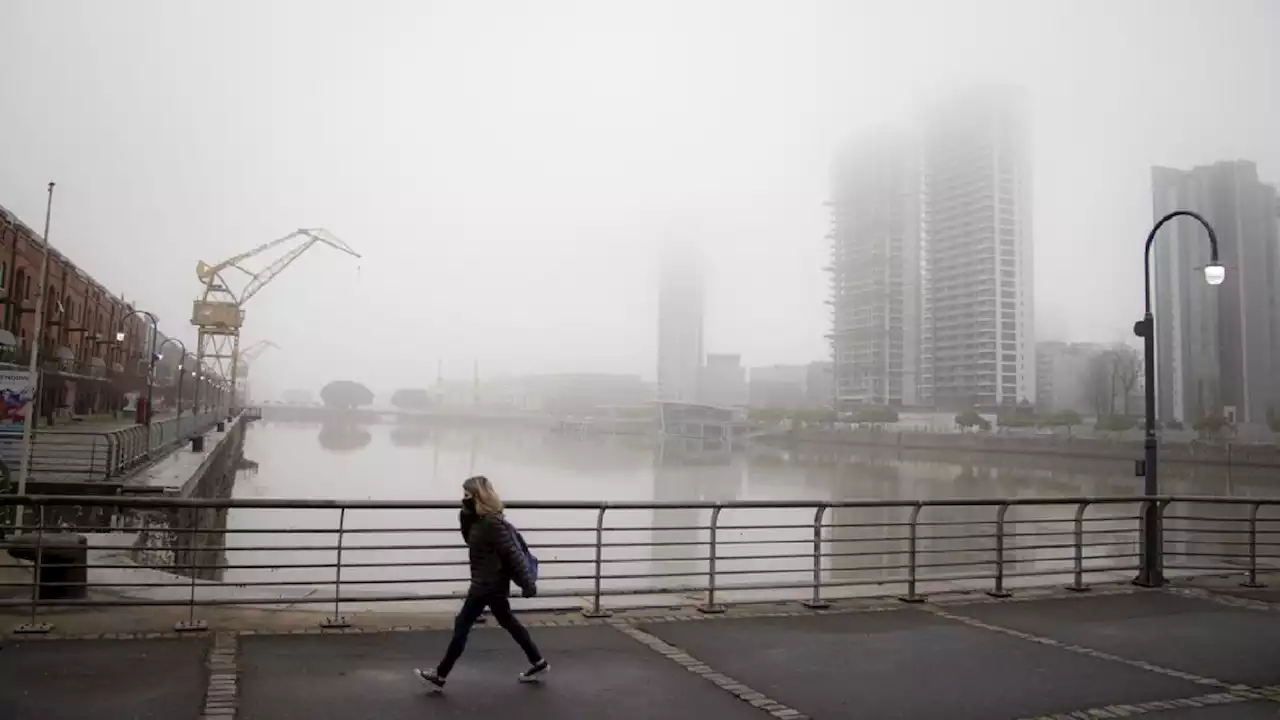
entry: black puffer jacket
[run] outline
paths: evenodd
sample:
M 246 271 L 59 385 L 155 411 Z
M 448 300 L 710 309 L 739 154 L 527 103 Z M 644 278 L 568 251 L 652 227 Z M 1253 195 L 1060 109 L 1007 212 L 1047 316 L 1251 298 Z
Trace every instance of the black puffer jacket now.
M 535 590 L 525 558 L 513 531 L 500 512 L 476 517 L 470 524 L 466 539 L 469 547 L 470 571 L 470 581 L 469 596 L 508 596 L 511 582 L 527 590 Z

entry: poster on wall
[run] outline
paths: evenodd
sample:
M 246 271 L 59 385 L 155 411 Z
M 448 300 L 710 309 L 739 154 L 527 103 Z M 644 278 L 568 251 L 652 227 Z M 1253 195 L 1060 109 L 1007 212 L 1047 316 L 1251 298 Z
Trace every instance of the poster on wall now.
M 30 410 L 36 391 L 36 385 L 32 373 L 26 370 L 7 370 L 0 370 L 0 433 L 22 433 L 26 414 Z

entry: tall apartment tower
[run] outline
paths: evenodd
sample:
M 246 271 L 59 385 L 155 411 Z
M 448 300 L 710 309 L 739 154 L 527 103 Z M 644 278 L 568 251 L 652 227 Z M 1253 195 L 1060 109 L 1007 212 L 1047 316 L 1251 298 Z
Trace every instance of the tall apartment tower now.
M 658 398 L 665 401 L 698 402 L 698 383 L 704 356 L 704 296 L 699 259 L 693 251 L 672 246 L 665 251 L 662 261 L 659 295 L 658 342 Z
M 832 347 L 835 372 L 835 396 L 839 410 L 846 413 L 861 404 L 902 406 L 919 404 L 920 294 L 920 184 L 918 146 L 910 136 L 884 132 L 866 135 L 843 149 L 832 165 L 830 211 L 831 275 Z
M 946 409 L 972 407 L 991 408 L 1035 401 L 1036 386 L 1031 207 L 1031 169 L 1023 93 L 1013 87 L 979 87 L 963 92 L 933 107 L 924 121 L 922 133 L 922 212 L 923 304 L 921 338 L 921 400 Z
M 1157 406 L 1161 421 L 1177 420 L 1189 424 L 1212 413 L 1232 416 L 1236 422 L 1263 423 L 1280 411 L 1280 238 L 1278 227 L 1280 208 L 1276 188 L 1260 182 L 1254 162 L 1231 161 L 1185 170 L 1157 167 L 1152 169 L 1153 211 L 1157 219 L 1174 210 L 1197 210 L 1214 228 L 1219 242 L 1220 258 L 1227 271 L 1225 283 L 1217 287 L 1207 286 L 1201 270 L 1211 256 L 1203 229 L 1193 221 L 1179 218 L 1165 225 L 1152 250 L 1153 296 L 1157 350 Z

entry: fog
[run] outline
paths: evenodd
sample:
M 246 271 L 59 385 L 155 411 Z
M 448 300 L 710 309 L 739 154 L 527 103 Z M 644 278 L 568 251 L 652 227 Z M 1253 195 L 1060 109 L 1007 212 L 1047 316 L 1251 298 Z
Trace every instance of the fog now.
M 5 0 L 0 10 L 0 203 L 39 228 L 48 180 L 58 181 L 51 242 L 99 281 L 160 316 L 163 331 L 191 343 L 196 261 L 216 262 L 301 227 L 326 227 L 364 256 L 360 260 L 317 246 L 249 302 L 243 341 L 270 340 L 281 346 L 254 365 L 254 390 L 261 395 L 349 376 L 381 393 L 434 380 L 438 358 L 450 377 L 530 372 L 599 371 L 655 375 L 659 252 L 672 242 L 696 244 L 706 267 L 706 351 L 741 353 L 747 366 L 828 358 L 828 166 L 840 144 L 868 129 L 905 123 L 931 96 L 978 81 L 1025 86 L 1030 101 L 1034 183 L 1035 313 L 1038 339 L 1110 341 L 1124 337 L 1141 310 L 1141 245 L 1152 216 L 1150 168 L 1249 158 L 1268 182 L 1280 182 L 1280 3 L 1258 0 L 756 2 L 747 0 L 663 2 L 341 2 L 316 0 L 208 3 Z

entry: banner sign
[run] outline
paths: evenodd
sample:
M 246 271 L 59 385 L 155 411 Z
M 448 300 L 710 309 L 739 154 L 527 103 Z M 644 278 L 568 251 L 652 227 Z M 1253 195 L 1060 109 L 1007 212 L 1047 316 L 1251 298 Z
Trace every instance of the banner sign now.
M 31 373 L 26 370 L 17 370 L 5 369 L 0 371 L 0 433 L 22 433 L 26 415 L 30 409 L 36 393 L 36 383 Z

